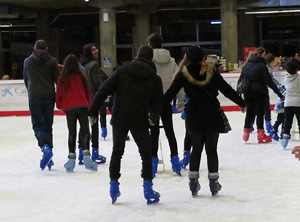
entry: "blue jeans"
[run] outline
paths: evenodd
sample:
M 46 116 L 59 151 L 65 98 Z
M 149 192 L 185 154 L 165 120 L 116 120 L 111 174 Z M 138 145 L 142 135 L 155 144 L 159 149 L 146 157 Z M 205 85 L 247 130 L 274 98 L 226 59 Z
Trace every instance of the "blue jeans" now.
M 30 99 L 29 102 L 29 107 L 31 115 L 32 127 L 34 131 L 35 136 L 38 141 L 38 145 L 42 148 L 44 144 L 48 144 L 50 148 L 53 148 L 53 140 L 52 129 L 53 121 L 54 107 L 55 101 L 54 99 L 42 98 L 38 98 L 34 99 Z

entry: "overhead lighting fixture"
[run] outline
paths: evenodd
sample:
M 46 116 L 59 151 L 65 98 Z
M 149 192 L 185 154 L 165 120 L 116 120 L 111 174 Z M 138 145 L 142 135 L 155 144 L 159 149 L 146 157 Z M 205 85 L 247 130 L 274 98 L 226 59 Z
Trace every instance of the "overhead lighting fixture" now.
M 85 2 L 89 2 L 89 0 L 84 0 Z
M 212 21 L 211 23 L 212 25 L 216 25 L 221 24 L 221 21 Z
M 5 28 L 14 26 L 11 24 L 2 24 L 4 25 L 0 25 L 0 28 Z
M 300 9 L 296 9 L 294 10 L 274 10 L 270 11 L 272 10 L 262 11 L 253 11 L 245 12 L 245 14 L 271 14 L 286 13 L 299 13 L 300 11 Z

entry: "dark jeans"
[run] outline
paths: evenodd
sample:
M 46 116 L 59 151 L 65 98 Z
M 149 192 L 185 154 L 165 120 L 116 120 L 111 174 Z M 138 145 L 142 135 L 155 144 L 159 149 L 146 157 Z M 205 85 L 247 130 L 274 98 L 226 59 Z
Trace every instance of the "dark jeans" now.
M 138 148 L 142 161 L 142 177 L 146 180 L 152 180 L 152 163 L 151 150 L 149 132 L 147 128 L 142 130 L 130 130 L 136 144 L 137 144 Z M 126 138 L 129 130 L 127 129 L 122 129 L 113 127 L 113 149 L 111 157 L 110 165 L 109 169 L 110 175 L 111 180 L 117 180 L 120 178 L 121 160 L 124 153 L 125 145 Z
M 277 133 L 278 131 L 279 126 L 282 124 L 282 129 L 284 129 L 284 125 L 285 115 L 284 113 L 278 113 L 277 118 L 273 127 L 274 128 L 274 132 Z
M 260 93 L 251 91 L 251 92 L 244 94 L 244 98 L 247 106 L 247 111 L 244 126 L 244 128 L 250 128 L 251 124 L 255 118 L 256 115 L 256 121 L 257 129 L 264 129 L 263 125 L 264 120 L 265 100 L 266 96 L 264 93 Z
M 107 117 L 107 108 L 112 114 L 113 98 L 111 97 L 108 102 L 103 102 L 105 103 L 101 106 L 100 111 L 100 122 L 101 128 L 107 128 L 106 115 Z
M 207 157 L 208 172 L 210 173 L 214 173 L 218 172 L 218 161 L 217 146 L 219 135 L 219 133 L 204 134 L 198 133 L 192 133 L 188 134 L 190 135 L 193 147 L 190 158 L 190 171 L 194 171 L 199 172 L 200 166 L 201 156 L 203 149 L 203 148 L 205 144 L 205 148 Z
M 165 104 L 163 108 L 163 110 L 161 114 L 161 118 L 163 126 L 166 136 L 168 140 L 171 153 L 171 157 L 179 155 L 178 154 L 178 150 L 177 143 L 173 127 L 172 114 L 172 108 L 171 104 Z M 151 134 L 152 156 L 153 158 L 157 158 L 158 148 L 158 143 L 160 130 L 159 125 L 159 120 L 156 121 L 154 126 L 151 126 L 150 130 Z
M 77 109 L 72 109 L 66 112 L 67 123 L 69 132 L 68 145 L 69 149 L 69 153 L 75 153 L 76 141 L 77 124 L 77 120 L 79 121 L 80 125 L 80 132 L 79 136 L 81 137 L 80 140 L 82 143 L 81 149 L 82 148 L 85 150 L 89 150 L 89 141 L 90 137 L 89 128 L 88 113 L 88 109 L 86 108 L 75 108 Z
M 42 148 L 44 144 L 48 144 L 50 148 L 53 148 L 53 136 L 52 131 L 54 108 L 55 100 L 46 98 L 38 98 L 34 99 L 30 99 L 29 102 L 29 107 L 31 115 L 32 127 L 34 131 L 35 136 L 38 141 L 38 145 Z
M 299 129 L 300 127 L 300 107 L 284 107 L 285 118 L 284 127 L 284 134 L 286 134 L 290 135 L 290 131 L 292 127 L 293 121 L 294 114 L 295 115 L 296 115 L 298 126 Z

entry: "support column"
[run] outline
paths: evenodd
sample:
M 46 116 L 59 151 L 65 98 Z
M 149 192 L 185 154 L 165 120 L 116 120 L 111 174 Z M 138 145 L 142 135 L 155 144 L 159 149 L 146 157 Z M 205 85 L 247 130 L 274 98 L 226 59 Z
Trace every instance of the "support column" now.
M 135 56 L 138 50 L 141 45 L 147 45 L 147 38 L 150 34 L 150 12 L 145 8 L 140 8 L 135 11 L 135 26 L 133 29 L 134 54 Z
M 36 25 L 36 39 L 42 39 L 44 40 L 48 43 L 50 39 L 50 25 L 49 16 L 49 12 L 45 11 L 39 11 L 37 12 Z
M 238 36 L 237 15 L 237 0 L 229 0 L 223 1 L 225 0 L 221 1 L 220 0 L 221 12 L 221 19 L 222 23 L 221 28 L 222 53 L 222 55 L 226 60 L 227 64 L 230 63 L 238 63 Z
M 116 43 L 116 22 L 115 9 L 113 8 L 101 8 L 99 12 L 100 20 L 99 19 L 100 29 L 100 49 L 101 67 L 104 71 L 108 75 L 112 72 L 113 68 L 117 66 Z
M 2 43 L 2 34 L 0 31 L 0 80 L 4 74 L 4 57 Z

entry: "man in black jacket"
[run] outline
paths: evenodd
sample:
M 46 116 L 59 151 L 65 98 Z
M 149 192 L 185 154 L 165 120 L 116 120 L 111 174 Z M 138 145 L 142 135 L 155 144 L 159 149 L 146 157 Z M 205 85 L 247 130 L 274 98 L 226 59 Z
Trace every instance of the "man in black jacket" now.
M 152 62 L 153 54 L 152 48 L 147 46 L 141 46 L 137 54 L 137 59 L 129 62 L 125 63 L 123 67 L 119 67 L 116 71 L 100 88 L 93 100 L 89 110 L 91 116 L 96 116 L 99 109 L 106 99 L 108 95 L 114 94 L 115 96 L 112 111 L 112 116 L 111 123 L 113 127 L 113 150 L 110 163 L 110 194 L 112 199 L 112 203 L 115 203 L 116 199 L 120 196 L 118 179 L 120 178 L 121 159 L 123 155 L 125 147 L 125 143 L 128 131 L 130 130 L 135 142 L 137 144 L 142 161 L 142 177 L 144 180 L 144 195 L 147 200 L 147 204 L 158 202 L 160 194 L 152 190 L 152 161 L 149 131 L 150 124 L 157 121 L 162 107 L 162 101 L 163 97 L 162 84 L 160 77 L 156 75 L 156 71 L 154 63 Z M 91 118 L 93 123 L 94 118 Z
M 25 85 L 28 91 L 29 103 L 29 107 L 31 115 L 32 124 L 36 139 L 38 140 L 38 144 L 42 150 L 43 154 L 43 157 L 40 163 L 40 166 L 43 171 L 46 166 L 50 169 L 53 164 L 52 157 L 53 155 L 52 150 L 53 146 L 52 135 L 53 115 L 55 100 L 55 91 L 54 82 L 55 84 L 60 73 L 58 64 L 55 58 L 54 58 L 48 54 L 48 49 L 46 41 L 42 40 L 37 40 L 33 49 L 33 53 L 24 61 L 24 68 L 23 73 Z

